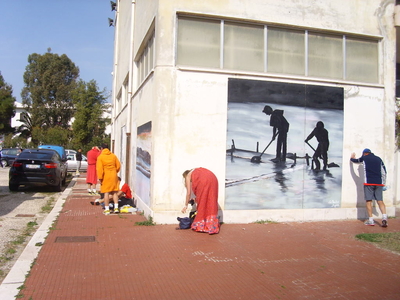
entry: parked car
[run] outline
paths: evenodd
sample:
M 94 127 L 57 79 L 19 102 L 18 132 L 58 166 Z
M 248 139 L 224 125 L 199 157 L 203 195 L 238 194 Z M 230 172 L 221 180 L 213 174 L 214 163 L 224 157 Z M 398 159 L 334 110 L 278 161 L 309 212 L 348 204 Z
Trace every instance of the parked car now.
M 16 191 L 20 185 L 39 186 L 50 186 L 54 187 L 56 191 L 61 191 L 63 183 L 65 185 L 67 174 L 67 165 L 64 159 L 63 161 L 57 151 L 50 149 L 24 149 L 13 162 L 9 172 L 9 191 Z
M 15 159 L 21 151 L 21 149 L 19 148 L 3 148 L 1 151 L 1 162 L 3 166 L 3 167 L 10 166 L 11 166 Z
M 69 149 L 65 149 L 66 155 L 71 154 L 75 154 L 78 152 L 75 150 Z
M 67 158 L 68 172 L 71 172 L 76 171 L 77 167 L 76 153 L 72 153 L 74 154 L 67 154 Z M 86 172 L 87 170 L 88 165 L 87 162 L 87 158 L 86 156 L 82 154 L 82 158 L 80 170 Z

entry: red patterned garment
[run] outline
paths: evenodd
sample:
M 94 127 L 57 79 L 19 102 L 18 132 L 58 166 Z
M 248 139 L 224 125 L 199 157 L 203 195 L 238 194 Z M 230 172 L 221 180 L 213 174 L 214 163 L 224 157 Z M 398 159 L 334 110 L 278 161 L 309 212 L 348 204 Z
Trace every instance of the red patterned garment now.
M 196 198 L 197 214 L 193 222 L 191 227 L 194 231 L 205 232 L 211 234 L 215 234 L 219 232 L 218 205 L 218 181 L 215 175 L 207 169 L 203 168 L 197 168 L 192 171 L 191 178 L 192 190 Z

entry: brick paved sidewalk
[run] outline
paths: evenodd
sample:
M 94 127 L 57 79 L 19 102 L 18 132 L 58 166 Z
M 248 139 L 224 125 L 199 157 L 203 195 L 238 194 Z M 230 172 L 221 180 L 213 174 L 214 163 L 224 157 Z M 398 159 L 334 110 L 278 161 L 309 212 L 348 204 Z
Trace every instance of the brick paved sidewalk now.
M 400 256 L 355 239 L 355 234 L 366 232 L 391 232 L 400 230 L 400 219 L 391 219 L 387 229 L 378 226 L 370 227 L 357 220 L 329 222 L 260 224 L 223 224 L 218 235 L 210 235 L 184 230 L 176 230 L 177 225 L 135 226 L 135 222 L 146 220 L 140 215 L 125 214 L 104 216 L 100 207 L 88 204 L 96 198 L 87 194 L 84 178 L 79 178 L 66 202 L 54 227 L 50 232 L 29 275 L 21 292 L 21 299 L 41 300 L 132 299 L 172 299 L 176 300 L 237 299 L 400 299 Z

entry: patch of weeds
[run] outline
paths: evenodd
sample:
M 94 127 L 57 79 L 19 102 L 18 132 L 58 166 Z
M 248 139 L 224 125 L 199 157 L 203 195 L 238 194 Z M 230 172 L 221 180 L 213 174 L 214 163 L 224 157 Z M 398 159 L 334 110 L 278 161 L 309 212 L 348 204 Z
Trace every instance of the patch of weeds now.
M 270 220 L 257 220 L 253 223 L 260 224 L 277 224 L 278 222 Z
M 140 226 L 154 226 L 157 224 L 153 222 L 153 218 L 150 216 L 149 215 L 149 219 L 145 221 L 139 222 L 135 222 L 135 225 Z
M 42 212 L 45 213 L 50 213 L 53 207 L 54 199 L 54 197 L 51 197 L 47 202 L 41 209 Z
M 26 240 L 26 238 L 32 234 L 35 230 L 35 227 L 37 224 L 36 220 L 32 222 L 28 222 L 26 227 L 21 234 L 18 235 L 15 240 L 9 242 L 6 246 L 3 252 L 3 254 L 0 258 L 0 264 L 2 268 L 4 265 L 7 261 L 11 261 L 21 245 L 25 244 Z M 4 271 L 0 269 L 0 278 L 4 278 L 5 274 L 6 275 Z
M 19 291 L 18 296 L 17 294 L 16 299 L 21 298 L 25 297 L 24 296 L 24 294 L 22 292 L 23 289 L 25 289 L 25 285 L 24 284 L 17 288 Z
M 381 248 L 382 248 L 399 253 L 400 253 L 400 232 L 393 232 L 389 233 L 369 233 L 357 234 L 356 237 L 357 239 L 372 243 L 373 243 Z
M 15 248 L 9 247 L 11 248 L 7 248 L 5 252 L 6 255 L 11 255 L 17 252 Z

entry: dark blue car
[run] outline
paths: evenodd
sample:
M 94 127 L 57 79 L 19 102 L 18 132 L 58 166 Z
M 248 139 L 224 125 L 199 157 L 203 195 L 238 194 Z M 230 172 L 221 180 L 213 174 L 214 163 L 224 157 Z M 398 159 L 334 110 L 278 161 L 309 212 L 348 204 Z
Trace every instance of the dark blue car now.
M 3 167 L 10 166 L 11 166 L 16 157 L 18 156 L 21 151 L 21 149 L 17 148 L 3 148 L 1 151 L 1 162 Z

